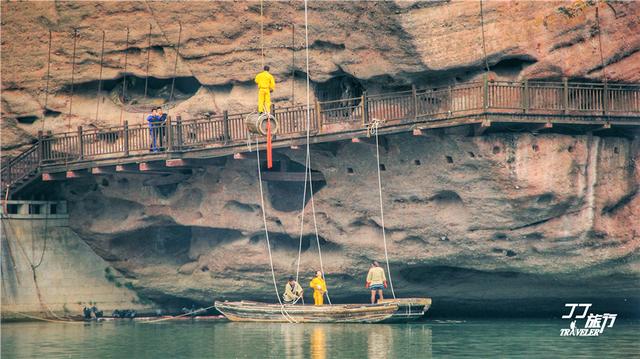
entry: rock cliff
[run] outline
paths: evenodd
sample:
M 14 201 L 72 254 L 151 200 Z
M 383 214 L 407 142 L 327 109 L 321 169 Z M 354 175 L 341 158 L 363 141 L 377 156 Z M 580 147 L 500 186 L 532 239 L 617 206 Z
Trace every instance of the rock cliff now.
M 169 99 L 174 78 L 174 94 L 170 112 L 188 117 L 246 109 L 254 106 L 253 76 L 261 67 L 261 45 L 265 50 L 265 63 L 270 64 L 278 82 L 274 97 L 281 105 L 305 99 L 304 11 L 302 2 L 265 2 L 261 22 L 259 2 L 59 2 L 3 2 L 2 7 L 2 148 L 6 152 L 31 142 L 39 130 L 75 130 L 78 125 L 102 127 L 128 121 L 133 124 L 142 121 L 143 115 L 132 110 L 138 105 L 160 105 Z M 604 62 L 608 79 L 615 82 L 640 82 L 640 19 L 640 5 L 636 2 L 526 2 L 483 1 L 482 18 L 479 1 L 436 1 L 432 2 L 398 1 L 394 2 L 310 2 L 309 7 L 309 50 L 310 72 L 315 97 L 322 99 L 356 96 L 364 89 L 372 93 L 414 84 L 420 87 L 445 85 L 476 80 L 488 64 L 493 78 L 515 80 L 523 78 L 546 79 L 566 76 L 572 79 L 602 80 Z M 46 95 L 49 29 L 52 34 L 49 91 Z M 74 67 L 73 58 L 73 29 L 78 29 Z M 101 70 L 101 45 L 103 30 L 105 37 L 103 65 Z M 101 77 L 101 90 L 98 94 L 98 81 Z M 176 49 L 179 37 L 180 45 L 178 57 Z M 596 7 L 599 11 L 599 22 L 595 16 Z M 122 102 L 128 105 L 121 114 Z M 261 41 L 261 23 L 265 37 Z
M 391 270 L 395 288 L 400 295 L 431 295 L 445 303 L 495 301 L 549 301 L 555 298 L 638 298 L 640 227 L 638 140 L 584 136 L 513 134 L 468 137 L 453 135 L 417 137 L 409 135 L 387 136 L 381 144 L 381 155 L 385 220 Z M 202 168 L 177 183 L 160 185 L 131 176 L 115 175 L 92 181 L 63 183 L 61 191 L 70 202 L 71 226 L 102 256 L 134 282 L 138 292 L 155 300 L 193 300 L 204 303 L 216 298 L 274 300 L 258 188 L 256 159 L 234 160 Z M 374 144 L 348 142 L 314 147 L 312 168 L 323 173 L 325 182 L 315 182 L 314 195 L 322 258 L 332 295 L 338 300 L 364 300 L 363 283 L 371 259 L 384 260 Z M 286 277 L 295 274 L 299 242 L 303 187 L 289 183 L 265 182 L 265 210 L 277 277 L 282 286 Z M 301 277 L 304 285 L 320 264 L 311 215 L 311 204 L 307 202 L 302 240 Z M 277 158 L 289 161 L 289 170 L 301 170 L 305 151 L 281 150 Z
M 639 144 L 638 139 L 554 134 L 505 133 L 473 138 L 447 131 L 423 137 L 405 135 L 385 136 L 381 145 L 384 204 L 392 276 L 398 295 L 428 295 L 456 310 L 477 310 L 487 302 L 536 304 L 524 310 L 561 311 L 562 305 L 549 308 L 549 299 L 611 299 L 624 303 L 639 299 L 640 196 Z M 136 107 L 165 104 L 171 114 L 189 117 L 248 109 L 256 102 L 252 79 L 261 66 L 260 2 L 2 2 L 2 155 L 16 153 L 41 130 L 63 131 L 80 125 L 100 127 L 143 120 Z M 507 80 L 568 78 L 575 80 L 620 82 L 640 82 L 640 2 L 516 2 L 484 1 L 481 18 L 479 1 L 396 2 L 311 2 L 309 10 L 309 55 L 313 97 L 324 100 L 416 86 L 433 87 L 479 80 L 488 64 L 491 78 Z M 226 160 L 194 170 L 163 184 L 131 175 L 115 175 L 65 182 L 51 190 L 70 202 L 71 226 L 97 253 L 130 280 L 139 294 L 161 303 L 246 298 L 274 301 L 261 214 L 265 210 L 279 284 L 295 271 L 300 229 L 303 186 L 269 182 L 265 190 L 265 209 L 260 204 L 255 160 Z M 371 259 L 384 260 L 373 145 L 365 142 L 313 146 L 312 168 L 323 173 L 326 181 L 315 183 L 315 201 L 320 242 L 331 293 L 336 300 L 364 300 L 363 279 Z M 264 2 L 264 62 L 270 64 L 278 82 L 274 97 L 278 104 L 298 103 L 305 98 L 304 17 L 302 2 Z M 315 235 L 307 202 L 302 241 L 302 285 L 319 265 Z M 304 162 L 303 151 L 281 150 L 276 154 L 298 172 Z M 53 38 L 49 91 L 46 95 L 48 30 Z M 102 30 L 106 36 L 102 71 L 100 67 Z M 72 29 L 78 29 L 74 68 Z M 180 35 L 180 51 L 174 49 Z

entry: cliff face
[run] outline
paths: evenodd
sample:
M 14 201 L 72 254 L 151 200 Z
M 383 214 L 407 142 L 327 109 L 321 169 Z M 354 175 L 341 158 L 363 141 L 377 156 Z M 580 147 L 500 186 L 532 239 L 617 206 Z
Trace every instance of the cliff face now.
M 261 44 L 265 46 L 265 63 L 270 64 L 279 84 L 273 98 L 281 103 L 296 102 L 305 98 L 304 12 L 302 2 L 264 2 L 264 41 L 260 37 L 261 20 L 259 2 L 91 2 L 2 2 L 2 149 L 10 150 L 30 142 L 39 130 L 73 130 L 79 125 L 103 127 L 127 120 L 132 123 L 142 122 L 143 115 L 129 107 L 121 114 L 121 104 L 150 106 L 165 103 L 170 96 L 174 68 L 177 79 L 170 113 L 187 117 L 251 108 L 255 101 L 252 79 L 261 66 Z M 314 2 L 309 4 L 309 51 L 310 73 L 315 95 L 321 98 L 357 95 L 364 88 L 371 93 L 414 83 L 420 87 L 459 83 L 477 79 L 485 67 L 479 2 L 453 1 L 420 2 L 401 1 L 397 2 Z M 493 78 L 504 79 L 568 77 L 574 79 L 601 80 L 603 76 L 598 38 L 600 32 L 602 43 L 601 48 L 608 78 L 615 82 L 640 82 L 640 23 L 638 2 L 517 2 L 483 1 L 486 54 Z M 46 97 L 48 29 L 52 31 L 50 94 Z M 73 28 L 79 29 L 73 70 Z M 103 66 L 100 70 L 102 31 L 106 31 Z M 127 56 L 127 89 L 123 91 L 125 52 Z M 100 72 L 103 80 L 101 94 L 97 92 Z M 176 62 L 175 48 L 180 36 L 180 51 Z M 149 56 L 147 96 L 144 90 Z M 599 27 L 595 17 L 596 6 L 599 10 Z M 128 44 L 125 39 L 127 25 L 130 31 Z
M 506 134 L 475 138 L 452 135 L 419 137 L 403 135 L 385 137 L 381 145 L 381 155 L 385 219 L 392 276 L 396 290 L 401 295 L 431 295 L 443 302 L 459 301 L 542 300 L 557 298 L 638 298 L 640 267 L 638 262 L 640 203 L 637 193 L 640 173 L 633 163 L 638 160 L 638 140 L 581 136 Z M 274 299 L 264 233 L 255 158 L 206 167 L 173 185 L 120 175 L 108 176 L 93 182 L 65 182 L 61 190 L 70 202 L 72 227 L 101 255 L 133 280 L 139 292 L 153 299 L 182 298 L 204 302 L 214 299 Z M 315 183 L 315 205 L 324 267 L 334 299 L 365 298 L 362 287 L 370 259 L 384 260 L 374 144 L 364 143 L 340 143 L 314 147 L 312 167 L 324 174 L 327 183 Z M 296 274 L 303 187 L 270 181 L 265 187 L 265 208 L 276 274 L 281 286 L 287 276 Z M 320 264 L 310 212 L 312 206 L 307 202 L 302 242 L 301 277 L 304 285 Z M 293 170 L 304 161 L 304 151 L 281 151 Z
M 392 274 L 398 295 L 430 295 L 441 303 L 463 302 L 455 310 L 484 301 L 544 301 L 550 298 L 639 298 L 640 173 L 637 164 L 640 146 L 637 139 L 559 135 L 500 134 L 471 138 L 448 132 L 424 137 L 401 135 L 384 137 L 382 147 L 384 206 Z M 191 116 L 248 109 L 255 103 L 254 75 L 261 68 L 260 9 L 259 2 L 93 2 L 2 2 L 2 154 L 18 152 L 40 129 L 60 131 L 81 125 L 99 127 L 143 120 L 133 107 L 165 104 L 173 115 Z M 64 182 L 55 190 L 70 203 L 72 228 L 100 255 L 131 280 L 139 294 L 160 302 L 180 299 L 207 302 L 215 298 L 273 300 L 256 171 L 255 159 L 225 161 L 182 175 L 160 180 L 129 175 L 116 175 Z M 432 87 L 478 80 L 485 68 L 479 1 L 401 2 L 311 2 L 309 12 L 309 60 L 314 99 L 353 97 L 365 89 L 371 93 L 409 86 Z M 517 2 L 483 1 L 485 47 L 492 78 L 509 80 L 567 78 L 596 82 L 603 78 L 600 49 L 610 82 L 640 82 L 640 2 Z M 373 145 L 368 143 L 336 143 L 313 147 L 312 167 L 327 178 L 315 187 L 318 228 L 330 290 L 334 298 L 363 300 L 363 282 L 370 259 L 384 260 Z M 304 18 L 302 2 L 264 2 L 265 63 L 270 64 L 278 82 L 274 97 L 281 105 L 305 99 Z M 265 187 L 267 223 L 279 282 L 294 274 L 299 241 L 303 186 L 271 182 Z M 319 265 L 309 202 L 302 237 L 302 285 Z M 300 170 L 305 157 L 301 151 L 279 150 L 277 155 L 291 160 L 291 170 Z M 71 106 L 72 28 L 79 28 Z M 49 28 L 53 38 L 49 95 L 45 96 Z M 173 81 L 180 21 L 182 28 L 173 100 L 167 104 Z M 105 33 L 102 92 L 98 93 L 102 29 Z M 125 52 L 127 56 L 126 93 L 122 93 Z M 146 97 L 147 55 L 150 59 Z M 600 27 L 594 17 L 598 7 Z

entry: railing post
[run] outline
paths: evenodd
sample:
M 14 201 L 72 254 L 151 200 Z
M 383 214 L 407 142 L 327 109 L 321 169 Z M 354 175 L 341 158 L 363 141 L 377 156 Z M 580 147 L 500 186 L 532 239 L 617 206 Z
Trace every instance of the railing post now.
M 182 124 L 182 120 L 180 115 L 176 115 L 176 146 L 178 150 L 182 149 L 183 142 L 183 138 L 182 134 L 183 134 Z
M 123 147 L 124 157 L 129 156 L 129 135 L 128 122 L 126 119 L 123 123 Z
M 317 126 L 318 132 L 320 132 L 322 131 L 323 121 L 321 113 L 321 110 L 319 102 L 318 103 L 317 98 L 314 103 L 315 110 L 316 114 Z
M 43 131 L 39 130 L 37 135 L 38 137 L 37 141 L 38 150 L 37 148 L 39 166 L 41 166 L 43 162 L 44 158 L 44 147 L 43 142 L 44 142 L 43 138 L 44 136 Z
M 362 95 L 361 97 L 362 109 L 362 118 L 363 126 L 365 126 L 368 122 L 369 124 L 369 118 L 367 98 L 367 91 L 365 90 Z
M 413 109 L 413 113 L 414 121 L 417 121 L 418 117 L 418 107 L 417 96 L 417 92 L 415 84 L 412 84 L 412 89 Z
M 569 95 L 568 80 L 567 76 L 562 78 L 563 86 L 563 113 L 566 114 L 568 113 L 569 105 Z
M 276 108 L 275 104 L 271 104 L 270 114 L 275 118 L 276 112 Z M 272 135 L 275 139 L 275 136 L 272 131 Z M 273 132 L 273 129 L 272 130 Z
M 488 110 L 489 105 L 489 101 L 488 96 L 489 96 L 488 83 L 488 74 L 485 73 L 483 76 L 483 108 L 485 112 Z
M 609 101 L 608 85 L 607 82 L 605 82 L 603 88 L 603 115 L 605 115 L 608 113 Z
M 166 128 L 165 135 L 166 135 L 166 139 L 165 140 L 167 144 L 167 152 L 172 152 L 174 147 L 173 144 L 173 128 L 171 118 L 171 116 L 167 116 L 167 119 L 165 124 Z
M 229 119 L 228 112 L 229 111 L 225 110 L 223 112 L 223 139 L 225 142 L 226 143 L 231 140 L 229 129 Z
M 528 79 L 524 79 L 526 80 L 523 80 L 523 96 L 522 100 L 523 106 L 523 112 L 528 114 L 529 110 L 529 88 Z
M 77 130 L 78 140 L 78 158 L 83 160 L 84 156 L 83 135 L 83 131 L 82 126 L 78 126 Z

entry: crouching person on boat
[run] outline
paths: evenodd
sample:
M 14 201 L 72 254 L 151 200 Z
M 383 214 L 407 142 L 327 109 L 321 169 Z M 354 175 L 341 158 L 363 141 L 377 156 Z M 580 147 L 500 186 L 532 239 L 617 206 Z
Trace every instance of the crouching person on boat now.
M 376 291 L 379 295 L 379 299 L 382 300 L 383 298 L 383 289 L 387 287 L 387 282 L 384 270 L 377 261 L 373 261 L 368 273 L 366 281 L 365 287 L 371 289 L 371 304 L 375 304 L 376 300 Z
M 283 295 L 283 299 L 286 304 L 293 304 L 297 302 L 301 298 L 303 294 L 303 290 L 301 286 L 297 283 L 293 277 L 289 277 L 288 282 L 285 286 L 285 291 Z
M 310 286 L 314 291 L 313 296 L 315 305 L 323 305 L 324 294 L 327 290 L 325 280 L 324 282 L 323 276 L 321 271 L 317 271 L 315 276 L 310 282 Z

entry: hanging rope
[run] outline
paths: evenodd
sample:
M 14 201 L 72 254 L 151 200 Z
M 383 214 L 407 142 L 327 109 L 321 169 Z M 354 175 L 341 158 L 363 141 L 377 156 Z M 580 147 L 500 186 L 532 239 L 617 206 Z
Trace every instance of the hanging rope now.
M 215 305 L 213 305 L 208 307 L 195 310 L 190 312 L 175 316 L 173 316 L 166 318 L 156 319 L 158 320 L 142 321 L 139 323 L 143 324 L 152 324 L 166 321 L 187 316 L 190 316 L 194 314 L 206 311 L 215 307 Z
M 103 64 L 104 56 L 105 31 L 103 29 L 102 34 L 101 52 L 100 59 L 100 63 L 99 78 L 97 92 L 96 116 L 95 119 L 96 123 L 97 123 L 99 116 L 99 109 L 100 103 L 102 96 L 101 97 L 102 85 Z
M 148 44 L 147 50 L 146 67 L 145 85 L 144 92 L 144 99 L 146 100 L 148 92 L 148 87 L 149 69 L 150 57 L 151 47 L 151 43 L 152 27 L 151 23 L 149 23 Z
M 49 319 L 42 317 L 35 316 L 20 312 L 9 310 L 5 311 L 20 315 L 27 318 L 41 321 L 53 323 L 74 324 L 80 324 L 84 325 L 86 323 L 83 321 L 61 320 L 55 320 Z
M 78 29 L 74 29 L 73 40 L 73 48 L 72 63 L 71 86 L 70 97 L 69 112 L 67 118 L 68 122 L 67 126 L 70 130 L 70 120 L 72 112 L 72 105 L 74 89 L 75 71 L 76 46 L 77 42 L 77 37 Z
M 390 288 L 394 299 L 396 298 L 390 270 L 386 238 L 383 203 L 382 191 L 381 178 L 380 161 L 379 146 L 379 137 L 378 133 L 379 121 L 374 120 L 370 131 L 375 133 L 376 145 L 377 172 L 378 180 L 379 198 L 381 219 L 381 223 L 383 238 L 385 258 L 389 280 Z
M 603 81 L 606 86 L 607 83 L 607 77 L 605 64 L 603 54 L 601 35 L 602 32 L 599 17 L 599 11 L 597 6 L 596 5 L 595 12 L 595 16 L 598 29 L 599 54 L 600 54 L 601 65 L 602 71 Z
M 294 105 L 295 103 L 295 24 L 291 23 L 292 29 L 292 43 L 291 48 L 292 52 L 292 56 L 291 83 L 292 81 L 291 88 L 291 104 Z
M 259 146 L 259 141 L 260 140 L 256 139 L 256 148 L 257 166 L 259 187 L 263 221 L 265 233 L 266 244 L 268 251 L 272 279 L 276 296 L 280 305 L 282 314 L 285 319 L 290 322 L 296 322 L 288 314 L 285 309 L 281 299 L 279 293 L 275 276 L 275 272 L 274 267 L 270 244 L 267 221 L 266 220 L 266 212 L 264 198 L 264 194 L 262 182 L 260 163 Z
M 490 72 L 487 55 L 486 49 L 485 36 L 484 24 L 483 5 L 483 0 L 480 0 L 480 13 L 481 23 L 482 41 L 482 45 L 484 60 L 487 73 L 488 72 Z
M 46 114 L 48 102 L 49 87 L 50 79 L 51 52 L 52 42 L 52 33 L 50 29 L 49 31 L 48 56 L 47 65 L 47 77 L 45 89 L 45 99 L 43 109 L 43 119 L 41 127 L 41 130 L 44 131 L 46 119 Z
M 180 22 L 179 23 L 179 33 L 177 45 L 176 50 L 176 56 L 175 60 L 174 67 L 172 82 L 169 100 L 170 103 L 173 100 L 174 90 L 177 71 L 178 60 L 179 56 L 180 47 L 181 39 L 182 26 Z
M 151 43 L 152 25 L 150 22 L 149 24 L 148 42 L 146 61 L 146 74 L 145 79 L 144 92 L 143 103 L 146 103 L 148 92 L 149 66 L 150 62 Z M 145 113 L 142 113 L 142 123 L 146 122 L 145 121 Z
M 308 37 L 308 13 L 307 0 L 304 1 L 305 18 L 305 44 L 306 66 L 306 99 L 307 103 L 306 114 L 306 145 L 305 168 L 305 180 L 301 215 L 301 219 L 299 243 L 296 273 L 296 281 L 298 281 L 301 256 L 302 243 L 304 228 L 304 217 L 306 204 L 307 182 L 309 186 L 310 198 L 315 234 L 320 264 L 320 270 L 326 285 L 326 282 L 323 263 L 316 218 L 315 207 L 311 174 L 310 149 L 310 87 Z M 327 286 L 326 296 L 329 304 L 331 305 L 331 302 Z
M 124 63 L 123 82 L 122 97 L 122 101 L 120 115 L 120 120 L 121 126 L 123 123 L 123 113 L 126 100 L 126 80 L 128 60 L 129 38 L 129 29 L 127 26 L 126 31 L 126 44 L 124 58 Z
M 261 67 L 264 67 L 264 27 L 263 6 L 263 0 L 260 0 L 260 13 L 261 31 L 260 35 L 261 39 Z

